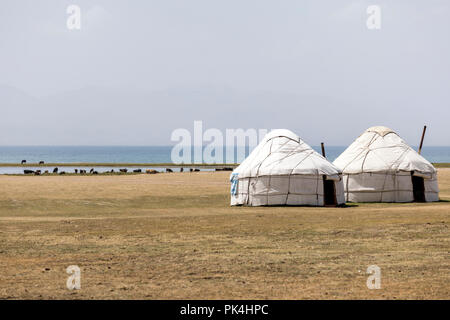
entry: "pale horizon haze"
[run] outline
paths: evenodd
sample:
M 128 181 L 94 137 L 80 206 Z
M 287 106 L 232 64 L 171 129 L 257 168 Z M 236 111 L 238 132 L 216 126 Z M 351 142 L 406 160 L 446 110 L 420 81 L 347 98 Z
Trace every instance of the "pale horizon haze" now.
M 352 1 L 312 0 L 259 1 L 211 0 L 126 1 L 122 0 L 3 0 L 0 5 L 0 146 L 59 145 L 101 145 L 116 146 L 172 145 L 171 134 L 176 128 L 185 128 L 193 132 L 193 121 L 202 120 L 204 128 L 233 129 L 290 129 L 311 145 L 347 146 L 369 127 L 379 125 L 390 127 L 412 146 L 419 144 L 423 126 L 428 125 L 425 146 L 450 146 L 450 2 L 445 0 Z M 368 5 L 378 5 L 381 10 L 381 29 L 369 30 L 366 25 Z M 71 4 L 81 8 L 81 30 L 68 30 L 66 23 L 69 15 L 66 11 Z

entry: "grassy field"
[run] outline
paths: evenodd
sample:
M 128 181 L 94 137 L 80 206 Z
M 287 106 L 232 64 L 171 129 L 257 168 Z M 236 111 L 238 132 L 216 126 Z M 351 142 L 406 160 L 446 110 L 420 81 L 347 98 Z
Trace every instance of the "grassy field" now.
M 450 168 L 450 163 L 433 163 L 433 165 L 437 168 Z
M 440 196 L 444 201 L 435 203 L 387 204 L 353 204 L 345 208 L 283 207 L 229 207 L 229 172 L 209 172 L 107 176 L 0 176 L 0 299 L 91 299 L 95 298 L 146 299 L 200 298 L 251 299 L 279 298 L 284 299 L 450 299 L 450 169 L 439 169 Z M 368 290 L 366 284 L 366 267 L 376 264 L 382 269 L 381 290 Z M 66 267 L 77 264 L 81 269 L 81 290 L 69 291 L 66 287 Z

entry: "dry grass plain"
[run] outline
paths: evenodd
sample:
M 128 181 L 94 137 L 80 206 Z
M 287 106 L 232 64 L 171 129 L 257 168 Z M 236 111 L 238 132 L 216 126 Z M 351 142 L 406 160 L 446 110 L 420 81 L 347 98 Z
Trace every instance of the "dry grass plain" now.
M 356 204 L 344 208 L 281 207 L 229 207 L 228 172 L 209 172 L 111 176 L 0 176 L 0 298 L 7 299 L 255 299 L 450 299 L 450 169 L 438 169 L 442 201 L 438 203 L 388 204 Z M 372 264 L 379 265 L 382 273 L 382 289 L 367 290 L 365 270 Z M 66 267 L 74 264 L 81 267 L 81 290 L 69 291 L 66 287 Z

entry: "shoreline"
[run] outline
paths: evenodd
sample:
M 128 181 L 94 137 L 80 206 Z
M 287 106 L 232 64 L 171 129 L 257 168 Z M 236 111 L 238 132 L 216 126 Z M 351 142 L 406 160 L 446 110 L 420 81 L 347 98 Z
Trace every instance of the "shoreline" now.
M 16 163 L 0 163 L 0 167 L 16 167 L 20 168 L 35 167 L 131 167 L 135 168 L 142 167 L 147 167 L 151 168 L 155 167 L 176 168 L 186 167 L 188 168 L 192 167 L 193 168 L 210 168 L 212 169 L 217 168 L 230 167 L 235 168 L 240 164 L 184 164 L 162 163 L 46 163 L 42 164 L 36 163 L 28 163 L 24 164 Z M 448 163 L 448 164 L 450 168 L 450 163 Z
M 154 168 L 154 167 L 177 168 L 197 168 L 209 168 L 213 169 L 218 168 L 228 167 L 235 168 L 240 164 L 206 164 L 202 163 L 198 164 L 184 164 L 162 163 L 46 163 L 42 164 L 36 163 L 28 163 L 24 164 L 16 163 L 0 163 L 0 167 L 16 167 L 20 168 L 35 167 L 128 167 L 132 168 L 145 167 Z M 450 168 L 450 163 L 431 163 L 437 168 Z

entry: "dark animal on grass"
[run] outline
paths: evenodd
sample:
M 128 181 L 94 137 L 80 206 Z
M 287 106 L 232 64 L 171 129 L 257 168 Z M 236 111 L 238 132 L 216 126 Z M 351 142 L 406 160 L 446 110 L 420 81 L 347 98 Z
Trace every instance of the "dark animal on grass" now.
M 128 169 L 119 169 L 119 171 L 123 173 L 127 173 L 128 171 Z
M 95 175 L 99 173 L 97 171 L 93 171 L 94 176 Z
M 233 169 L 229 167 L 226 167 L 222 168 L 216 168 L 215 171 L 233 171 Z
M 58 168 L 57 167 L 53 169 L 53 173 L 58 173 Z
M 44 163 L 44 161 L 40 161 L 39 164 L 39 165 L 43 165 Z
M 154 174 L 158 173 L 158 171 L 151 169 L 147 169 L 146 172 L 148 174 Z
M 114 169 L 111 169 L 110 173 L 114 173 Z
M 82 169 L 80 169 L 80 174 L 86 174 L 86 170 Z
M 173 170 L 169 168 L 166 168 L 166 172 L 169 173 L 173 172 Z
M 47 170 L 45 170 L 44 174 L 48 174 L 50 172 Z
M 140 169 L 136 169 L 132 171 L 135 173 L 140 173 L 143 171 Z
M 26 160 L 22 160 L 21 163 L 22 164 L 26 164 Z
M 65 174 L 65 171 L 62 171 L 58 174 L 63 175 Z
M 24 170 L 24 174 L 32 174 L 35 172 L 32 170 Z
M 91 174 L 95 171 L 93 170 L 95 169 L 91 168 L 90 172 Z
M 181 167 L 180 170 L 180 172 L 183 172 L 183 167 Z
M 191 172 L 193 172 L 193 169 L 191 168 L 188 170 Z
M 199 172 L 201 170 L 199 169 L 194 169 L 195 172 Z
M 74 171 L 76 175 L 78 173 L 78 169 L 76 169 Z
M 41 170 L 36 170 L 35 173 L 35 175 L 40 175 L 41 174 Z

